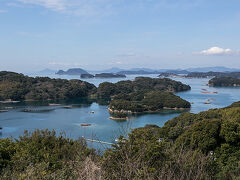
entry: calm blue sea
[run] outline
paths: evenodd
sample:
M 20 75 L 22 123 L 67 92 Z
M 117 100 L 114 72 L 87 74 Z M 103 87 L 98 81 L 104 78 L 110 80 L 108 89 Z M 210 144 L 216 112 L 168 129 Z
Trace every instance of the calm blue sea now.
M 75 100 L 66 102 L 66 101 L 59 102 L 61 106 L 48 106 L 48 102 L 8 104 L 4 105 L 10 108 L 8 112 L 0 113 L 0 126 L 3 127 L 0 138 L 4 138 L 11 137 L 16 138 L 23 134 L 24 130 L 32 131 L 35 129 L 55 129 L 57 133 L 64 132 L 67 137 L 76 139 L 82 136 L 108 142 L 113 142 L 119 135 L 127 133 L 132 128 L 142 127 L 148 124 L 155 124 L 159 126 L 163 126 L 165 122 L 177 116 L 182 112 L 178 111 L 164 111 L 160 113 L 139 115 L 131 118 L 127 121 L 115 121 L 109 119 L 108 107 L 103 103 L 91 102 L 85 99 L 77 99 Z M 176 94 L 192 103 L 192 107 L 190 112 L 196 113 L 213 108 L 221 108 L 227 106 L 236 101 L 240 101 L 240 88 L 217 88 L 209 87 L 206 85 L 209 79 L 189 79 L 175 78 L 174 80 L 180 81 L 191 86 L 192 90 L 185 92 L 178 93 Z M 124 79 L 83 79 L 98 86 L 102 82 L 106 81 L 111 82 L 115 82 L 128 79 L 133 80 L 137 75 L 131 75 Z M 52 78 L 78 79 L 78 76 L 63 76 L 53 75 Z M 216 94 L 201 94 L 202 89 L 206 89 L 211 92 L 215 91 L 219 92 Z M 90 127 L 81 127 L 82 122 L 92 124 Z M 34 112 L 23 112 L 24 109 L 34 109 Z M 73 108 L 69 109 L 63 107 L 67 105 L 73 105 Z M 157 77 L 157 75 L 146 75 L 149 77 Z M 205 104 L 203 103 L 209 100 L 210 104 Z M 96 148 L 96 143 L 92 145 Z M 89 113 L 94 110 L 94 113 Z

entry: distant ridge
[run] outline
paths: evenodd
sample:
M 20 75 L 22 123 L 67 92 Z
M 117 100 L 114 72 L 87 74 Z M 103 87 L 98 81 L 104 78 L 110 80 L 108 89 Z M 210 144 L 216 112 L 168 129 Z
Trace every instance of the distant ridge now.
M 77 75 L 86 74 L 90 74 L 88 72 L 83 69 L 79 68 L 70 68 L 72 69 L 68 69 L 67 71 L 60 70 L 55 74 L 62 75 Z
M 186 69 L 187 71 L 194 72 L 212 72 L 210 71 L 215 72 L 236 72 L 238 71 L 239 73 L 240 69 L 234 68 L 229 68 L 222 66 L 217 66 L 215 67 L 206 67 L 194 68 L 190 68 Z
M 66 71 L 62 70 L 60 70 L 55 74 L 62 75 L 74 75 L 89 74 L 89 72 L 93 73 L 91 74 L 108 73 L 120 74 L 129 75 L 136 75 L 155 74 L 165 73 L 182 74 L 187 74 L 191 72 L 240 72 L 240 69 L 234 68 L 230 68 L 222 66 L 216 66 L 214 67 L 201 67 L 197 68 L 177 69 L 156 69 L 144 68 L 140 68 L 122 69 L 117 67 L 113 67 L 109 69 L 95 71 L 87 71 L 81 68 L 72 68 Z M 52 70 L 47 69 L 42 71 L 43 73 L 52 74 Z

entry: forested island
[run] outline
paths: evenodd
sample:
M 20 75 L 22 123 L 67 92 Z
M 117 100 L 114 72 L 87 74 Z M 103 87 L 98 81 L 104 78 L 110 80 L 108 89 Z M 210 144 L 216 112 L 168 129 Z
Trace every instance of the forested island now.
M 176 180 L 180 177 L 183 179 L 198 179 L 240 179 L 240 124 L 239 120 L 240 112 L 240 102 L 235 102 L 231 106 L 221 109 L 213 109 L 196 114 L 190 113 L 184 113 L 177 117 L 170 120 L 161 128 L 155 125 L 147 125 L 144 127 L 132 130 L 126 137 L 120 137 L 116 145 L 100 154 L 94 149 L 88 148 L 85 139 L 74 140 L 66 138 L 62 133 L 58 137 L 54 131 L 44 130 L 37 130 L 32 133 L 25 132 L 23 136 L 16 140 L 10 138 L 4 139 L 0 139 L 0 179 L 7 179 L 100 179 L 171 179 Z
M 126 78 L 126 75 L 122 74 L 107 73 L 99 73 L 101 74 L 97 74 L 96 73 L 95 78 Z
M 86 79 L 89 78 L 94 78 L 94 75 L 90 74 L 81 74 L 80 77 L 81 78 L 85 79 L 86 77 Z
M 191 104 L 188 102 L 170 92 L 160 91 L 138 91 L 126 95 L 122 95 L 122 94 L 117 96 L 111 101 L 109 106 L 109 110 L 112 115 L 112 119 L 114 119 L 114 117 L 118 119 L 123 119 L 127 117 L 127 114 L 137 113 L 152 112 L 158 112 L 162 110 L 163 109 L 183 109 L 190 108 Z
M 6 102 L 23 101 L 37 101 L 60 100 L 64 100 L 87 97 L 87 98 L 104 99 L 110 99 L 109 112 L 116 118 L 126 118 L 127 114 L 149 112 L 157 112 L 163 109 L 183 109 L 190 108 L 190 103 L 173 94 L 173 92 L 177 92 L 190 90 L 190 86 L 184 84 L 180 82 L 165 78 L 164 79 L 156 78 L 139 77 L 132 81 L 128 80 L 115 83 L 104 82 L 100 84 L 98 88 L 93 85 L 85 81 L 77 80 L 51 79 L 47 77 L 37 77 L 35 78 L 12 72 L 2 71 L 4 72 L 0 72 L 0 101 Z
M 178 92 L 190 90 L 192 88 L 188 85 L 186 85 L 178 81 L 173 80 L 166 78 L 161 78 L 163 79 L 158 78 L 142 77 L 138 77 L 133 80 L 134 81 L 128 80 L 124 81 L 120 81 L 116 83 L 105 82 L 100 84 L 97 90 L 97 96 L 101 98 L 110 98 L 120 94 L 127 94 L 139 91 L 150 91 L 157 90 L 161 91 Z
M 211 71 L 209 72 L 186 72 L 186 74 L 181 74 L 173 72 L 166 72 L 159 74 L 158 78 L 159 77 L 163 78 L 166 77 L 171 77 L 188 78 L 212 78 L 216 77 L 220 78 L 221 77 L 225 77 L 240 78 L 240 72 L 215 72 Z
M 117 119 L 125 119 L 127 116 L 127 114 L 135 113 L 150 112 L 155 112 L 159 111 L 163 109 L 177 109 L 182 108 L 180 109 L 190 108 L 190 103 L 173 94 L 173 92 L 177 92 L 191 90 L 190 86 L 184 84 L 180 82 L 165 78 L 163 79 L 156 78 L 138 77 L 133 81 L 127 80 L 129 81 L 121 81 L 114 84 L 114 83 L 105 82 L 100 84 L 97 90 L 97 96 L 103 98 L 110 98 L 112 99 L 109 106 L 109 110 L 112 115 Z
M 157 76 L 161 78 L 165 78 L 174 77 L 172 78 L 179 77 L 185 77 L 185 75 L 181 75 L 173 73 L 171 73 L 165 72 L 167 73 L 162 73 Z
M 220 77 L 218 78 L 214 78 L 210 80 L 209 81 L 208 85 L 210 86 L 217 87 L 239 87 L 240 85 L 240 79 L 229 77 Z
M 184 77 L 189 78 L 206 78 L 221 77 L 225 77 L 240 78 L 240 72 L 215 72 L 209 71 L 211 72 L 192 72 L 190 73 L 186 76 Z
M 99 74 L 94 74 L 96 75 L 88 74 L 81 74 L 81 76 L 80 77 L 84 79 L 91 78 L 126 78 L 126 75 L 121 74 L 107 73 L 101 73 Z
M 78 75 L 85 74 L 89 74 L 86 70 L 79 68 L 70 68 L 72 69 L 68 69 L 67 71 L 60 70 L 57 72 L 56 73 L 56 74 L 61 75 Z
M 14 100 L 42 100 L 67 99 L 81 97 L 96 96 L 99 98 L 110 98 L 113 96 L 121 94 L 128 94 L 133 92 L 142 91 L 158 90 L 162 91 L 177 92 L 183 91 L 190 90 L 190 86 L 185 85 L 180 82 L 169 79 L 158 79 L 142 77 L 138 77 L 133 81 L 128 80 L 126 81 L 120 81 L 117 83 L 113 83 L 105 82 L 100 84 L 97 89 L 94 85 L 84 81 L 78 80 L 53 79 L 46 77 L 36 77 L 36 78 L 25 76 L 25 75 L 13 72 L 2 71 L 0 74 L 0 100 L 5 100 L 9 99 Z
M 36 77 L 36 78 L 25 76 L 22 74 L 11 72 L 2 71 L 0 74 L 0 101 L 4 101 L 9 100 L 13 101 L 24 100 L 47 100 L 68 99 L 84 97 L 88 97 L 96 92 L 97 88 L 94 85 L 84 81 L 78 80 L 53 79 L 46 77 Z

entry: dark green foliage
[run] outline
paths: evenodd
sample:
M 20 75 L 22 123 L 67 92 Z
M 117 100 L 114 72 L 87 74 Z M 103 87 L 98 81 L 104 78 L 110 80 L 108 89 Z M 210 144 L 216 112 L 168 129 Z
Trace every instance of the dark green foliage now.
M 169 121 L 161 128 L 149 125 L 143 128 L 139 128 L 132 131 L 129 135 L 129 139 L 121 142 L 112 150 L 106 151 L 104 158 L 104 169 L 110 177 L 111 172 L 117 173 L 117 176 L 113 175 L 113 179 L 120 177 L 124 179 L 130 179 L 134 177 L 137 179 L 177 179 L 181 177 L 184 179 L 207 179 L 236 179 L 240 178 L 240 110 L 239 103 L 235 103 L 227 108 L 210 110 L 197 114 L 185 113 Z M 136 169 L 130 169 L 132 165 Z
M 54 131 L 42 131 L 38 130 L 31 134 L 26 132 L 24 136 L 15 141 L 8 139 L 4 139 L 0 140 L 0 157 L 1 179 L 112 179 L 172 179 L 176 180 L 180 178 L 185 179 L 239 179 L 240 175 L 240 107 L 235 104 L 224 109 L 214 109 L 199 113 L 200 114 L 185 113 L 169 121 L 161 128 L 155 125 L 147 125 L 144 127 L 135 129 L 125 138 L 121 136 L 117 144 L 111 149 L 106 150 L 103 156 L 97 156 L 94 150 L 86 147 L 86 142 L 82 140 L 73 140 L 65 138 L 61 135 L 57 137 Z
M 118 74 L 108 73 L 102 73 L 100 74 L 96 74 L 95 77 L 98 78 L 126 78 L 126 76 L 122 74 Z
M 178 117 L 171 120 L 166 123 L 162 129 L 161 127 L 160 134 L 164 136 L 167 139 L 176 141 L 175 148 L 179 149 L 183 148 L 200 151 L 205 154 L 209 153 L 210 151 L 214 151 L 214 157 L 216 158 L 216 162 L 217 169 L 215 173 L 226 178 L 228 177 L 236 177 L 240 176 L 239 170 L 240 168 L 240 160 L 239 156 L 240 152 L 240 108 L 237 102 L 227 108 L 211 110 L 200 113 L 196 115 L 188 113 L 183 114 Z
M 129 139 L 127 140 L 120 137 L 119 144 L 113 150 L 109 150 L 105 152 L 103 159 L 103 169 L 106 173 L 105 176 L 109 179 L 146 179 L 151 178 L 152 174 L 156 174 L 158 169 L 163 163 L 166 156 L 165 152 L 163 151 L 165 144 L 157 142 L 158 138 L 154 136 L 154 130 L 148 128 L 146 129 L 136 129 L 133 133 L 129 134 Z
M 144 111 L 144 107 L 140 104 L 137 104 L 137 103 L 125 100 L 115 100 L 111 101 L 109 106 L 111 110 L 114 110 L 112 111 L 116 110 L 121 111 L 121 110 L 125 111 L 138 112 L 142 112 Z
M 11 141 L 13 140 L 7 139 L 1 139 L 0 142 L 0 169 L 3 170 L 1 169 L 8 167 L 6 166 L 11 165 L 11 159 L 13 155 L 16 151 L 15 148 L 15 144 Z
M 211 86 L 218 87 L 226 87 L 231 86 L 229 87 L 233 86 L 232 87 L 236 86 L 240 86 L 240 79 L 229 77 L 220 77 L 218 78 L 214 78 L 210 80 L 208 84 Z
M 25 132 L 24 136 L 20 137 L 19 139 L 14 141 L 9 139 L 0 140 L 0 173 L 3 174 L 7 172 L 7 171 L 11 171 L 11 176 L 20 178 L 21 173 L 27 173 L 27 168 L 41 166 L 43 175 L 50 174 L 66 167 L 67 163 L 76 161 L 77 160 L 82 162 L 89 156 L 96 156 L 95 150 L 87 148 L 87 145 L 85 141 L 81 139 L 77 140 L 73 140 L 66 138 L 61 135 L 57 137 L 55 131 L 41 130 L 37 130 L 32 133 Z
M 98 97 L 103 98 L 109 98 L 113 95 L 115 94 L 116 90 L 117 89 L 115 84 L 108 82 L 103 82 L 105 83 L 101 83 L 98 88 L 97 91 Z
M 115 112 L 111 114 L 111 117 L 116 118 L 122 119 L 126 119 L 128 115 L 127 113 L 121 112 Z
M 190 108 L 190 103 L 184 100 L 170 92 L 154 91 L 146 92 L 140 91 L 136 91 L 136 92 L 128 94 L 129 95 L 121 94 L 117 95 L 110 103 L 109 108 L 114 111 L 114 110 L 121 111 L 129 111 L 133 113 L 145 112 L 148 111 L 148 112 L 153 111 L 159 111 L 164 108 Z
M 110 98 L 111 96 L 115 96 L 121 94 L 128 94 L 141 91 L 149 91 L 158 90 L 165 91 L 178 92 L 183 91 L 190 90 L 190 86 L 183 84 L 180 82 L 165 78 L 162 79 L 158 78 L 138 77 L 133 81 L 128 81 L 130 80 L 125 81 L 121 81 L 117 83 L 114 84 L 105 82 L 100 84 L 97 93 L 98 97 Z
M 240 101 L 236 102 L 235 102 L 231 104 L 228 108 L 235 107 L 240 107 Z
M 149 111 L 158 111 L 164 108 L 164 107 L 169 108 L 190 108 L 191 104 L 170 92 L 175 92 L 189 90 L 190 86 L 185 85 L 180 82 L 175 81 L 170 79 L 156 79 L 144 77 L 138 77 L 133 81 L 121 81 L 117 83 L 113 83 L 105 82 L 100 84 L 97 91 L 97 96 L 103 98 L 112 98 L 109 107 L 112 111 L 122 111 L 126 114 L 127 113 L 137 113 Z
M 218 120 L 210 119 L 212 120 L 203 120 L 200 122 L 196 123 L 189 129 L 180 137 L 178 138 L 176 142 L 176 146 L 180 147 L 182 145 L 189 147 L 194 150 L 198 149 L 205 153 L 215 149 L 218 145 L 220 141 L 220 139 L 219 135 L 221 122 Z
M 168 92 L 157 91 L 154 91 L 146 93 L 144 99 L 143 98 L 142 103 L 145 107 L 146 105 L 148 109 L 153 111 L 161 109 L 165 107 L 168 108 L 190 108 L 191 106 L 191 104 L 185 100 L 184 100 L 178 96 L 177 96 L 172 93 Z
M 86 97 L 96 92 L 96 87 L 93 85 L 84 81 L 76 80 L 52 79 L 45 77 L 38 77 L 34 78 L 11 72 L 6 72 L 2 71 L 4 72 L 0 72 L 0 100 L 5 100 L 9 99 L 14 100 L 45 100 L 68 99 L 75 98 Z

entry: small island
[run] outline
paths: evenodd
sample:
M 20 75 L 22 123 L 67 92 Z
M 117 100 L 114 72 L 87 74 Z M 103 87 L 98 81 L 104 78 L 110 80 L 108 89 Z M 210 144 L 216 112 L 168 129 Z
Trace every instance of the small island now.
M 173 73 L 162 73 L 157 77 L 164 78 L 181 78 L 185 77 L 185 75 L 181 75 Z
M 93 78 L 94 78 L 94 75 L 90 74 L 81 74 L 80 78 L 84 79 Z
M 95 78 L 126 78 L 126 75 L 122 74 L 118 74 L 108 73 L 99 73 L 101 74 L 97 74 L 96 73 Z
M 90 74 L 88 72 L 83 69 L 79 68 L 70 68 L 72 69 L 68 69 L 67 71 L 60 70 L 55 74 L 62 75 L 77 75 L 86 74 Z
M 132 81 L 121 81 L 117 83 L 113 83 L 105 82 L 100 84 L 97 91 L 97 97 L 106 98 L 110 98 L 109 111 L 112 116 L 111 119 L 116 119 L 118 120 L 123 119 L 127 119 L 128 114 L 137 113 L 149 113 L 158 112 L 164 109 L 182 109 L 190 108 L 192 105 L 188 102 L 173 94 L 175 92 L 186 91 L 191 89 L 190 86 L 184 84 L 180 82 L 165 78 L 162 79 L 158 78 L 139 77 Z
M 91 74 L 81 74 L 80 78 L 84 78 L 82 79 L 87 78 L 95 78 L 93 77 L 98 78 L 126 78 L 126 76 L 122 74 L 118 74 L 108 73 L 99 73 L 101 74 L 96 74 L 95 76 Z
M 145 92 L 139 92 L 131 93 L 127 96 L 123 97 L 115 97 L 110 103 L 109 107 L 109 111 L 113 116 L 115 118 L 127 118 L 127 115 L 135 113 L 135 114 L 140 113 L 150 113 L 159 112 L 163 110 L 164 109 L 185 110 L 191 107 L 191 105 L 188 101 L 184 100 L 178 96 L 177 96 L 170 92 L 158 91 L 150 91 L 150 92 L 143 93 Z
M 240 79 L 229 77 L 221 77 L 217 78 L 214 78 L 209 81 L 208 85 L 214 87 L 240 87 Z

